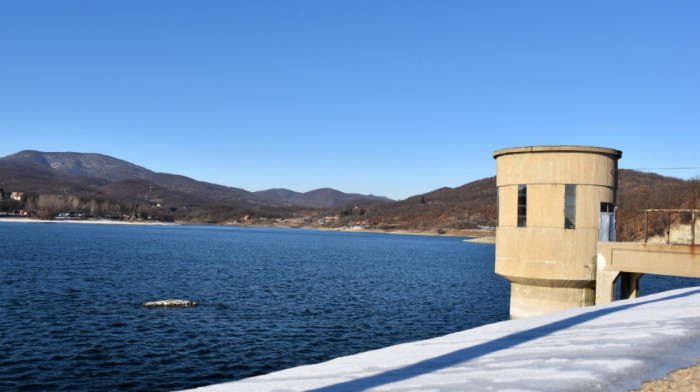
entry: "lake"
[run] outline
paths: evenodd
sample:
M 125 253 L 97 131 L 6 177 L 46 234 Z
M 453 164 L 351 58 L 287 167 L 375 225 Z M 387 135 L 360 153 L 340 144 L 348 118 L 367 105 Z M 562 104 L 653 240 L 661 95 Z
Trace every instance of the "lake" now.
M 29 391 L 58 390 L 168 391 L 225 382 L 405 342 L 424 339 L 508 319 L 509 282 L 494 274 L 494 245 L 461 242 L 462 238 L 331 232 L 296 229 L 201 226 L 164 226 L 13 223 L 0 222 L 0 283 L 0 389 Z M 641 279 L 641 294 L 699 285 L 699 279 L 650 276 Z M 142 302 L 169 298 L 189 299 L 200 303 L 194 308 L 144 308 Z

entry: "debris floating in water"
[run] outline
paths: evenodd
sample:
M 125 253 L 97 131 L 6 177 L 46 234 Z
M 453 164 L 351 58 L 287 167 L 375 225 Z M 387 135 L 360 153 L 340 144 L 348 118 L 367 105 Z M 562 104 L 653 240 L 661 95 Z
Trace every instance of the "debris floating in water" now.
M 147 302 L 143 303 L 143 306 L 148 307 L 190 307 L 197 306 L 198 303 L 193 301 L 177 299 L 167 299 L 163 300 L 151 302 Z

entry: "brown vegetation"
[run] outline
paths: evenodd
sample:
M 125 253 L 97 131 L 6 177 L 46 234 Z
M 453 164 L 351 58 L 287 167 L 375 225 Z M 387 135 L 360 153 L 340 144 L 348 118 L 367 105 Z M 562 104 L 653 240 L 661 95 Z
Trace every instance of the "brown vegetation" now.
M 25 211 L 30 215 L 52 218 L 59 214 L 88 218 L 176 220 L 185 222 L 260 225 L 288 225 L 296 227 L 355 228 L 386 230 L 404 230 L 440 233 L 456 230 L 494 228 L 497 220 L 496 177 L 490 177 L 455 188 L 443 188 L 395 202 L 371 195 L 346 194 L 332 189 L 323 189 L 302 193 L 279 189 L 253 193 L 240 189 L 202 182 L 181 176 L 153 172 L 129 163 L 98 154 L 52 153 L 26 151 L 0 159 L 0 213 Z M 700 179 L 686 180 L 630 170 L 620 170 L 618 179 L 617 240 L 622 241 L 640 240 L 644 235 L 644 209 L 699 209 Z M 649 236 L 662 235 L 669 224 L 690 222 L 690 213 L 671 214 L 657 213 L 649 215 Z M 11 191 L 24 191 L 24 197 L 19 201 L 8 198 Z M 312 208 L 308 206 L 329 206 L 325 208 Z
M 619 181 L 617 220 L 616 228 L 618 241 L 636 241 L 644 238 L 645 222 L 645 214 L 642 210 L 651 209 L 700 209 L 700 178 L 686 180 L 630 170 L 620 170 Z M 649 213 L 648 235 L 663 235 L 668 225 L 677 223 L 686 224 L 690 223 L 691 213 Z
M 434 231 L 459 230 L 492 227 L 496 226 L 496 187 L 495 176 L 467 184 L 457 188 L 442 188 L 423 195 L 414 196 L 401 201 L 388 203 L 379 203 L 361 207 L 352 206 L 327 211 L 326 215 L 337 216 L 337 219 L 330 223 L 330 227 L 349 226 L 358 226 L 386 230 L 403 230 Z
M 400 202 L 376 204 L 359 209 L 340 209 L 323 211 L 325 215 L 337 214 L 339 218 L 325 225 L 334 227 L 362 224 L 363 227 L 390 230 L 414 230 L 439 232 L 450 229 L 469 229 L 496 226 L 497 213 L 496 186 L 495 176 L 467 184 L 457 188 L 442 188 L 424 195 L 411 197 Z M 644 237 L 644 209 L 700 209 L 700 179 L 685 180 L 631 170 L 620 170 L 619 177 L 617 220 L 617 241 L 638 241 Z M 669 224 L 690 223 L 691 213 L 649 213 L 649 236 L 663 234 Z

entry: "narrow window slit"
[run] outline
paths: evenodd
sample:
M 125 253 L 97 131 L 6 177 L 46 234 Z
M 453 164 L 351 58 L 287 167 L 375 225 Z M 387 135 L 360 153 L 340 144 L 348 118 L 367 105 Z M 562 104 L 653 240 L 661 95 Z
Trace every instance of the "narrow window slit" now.
M 518 212 L 517 223 L 518 227 L 526 227 L 527 219 L 527 185 L 518 185 Z
M 565 187 L 565 229 L 576 229 L 576 185 L 571 185 L 567 184 Z

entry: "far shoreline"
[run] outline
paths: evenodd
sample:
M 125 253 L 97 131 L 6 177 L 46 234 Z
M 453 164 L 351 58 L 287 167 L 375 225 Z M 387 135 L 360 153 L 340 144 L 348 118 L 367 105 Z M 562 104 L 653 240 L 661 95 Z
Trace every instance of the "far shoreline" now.
M 133 221 L 101 219 L 59 219 L 51 220 L 21 217 L 0 217 L 0 222 L 17 223 L 43 223 L 76 224 L 117 225 L 167 226 L 197 225 L 254 228 L 279 228 L 302 229 L 356 233 L 370 233 L 427 236 L 444 237 L 457 237 L 464 238 L 465 242 L 488 243 L 495 243 L 495 230 L 483 229 L 470 229 L 456 230 L 448 229 L 440 230 L 436 229 L 428 230 L 394 229 L 387 230 L 379 229 L 361 229 L 342 227 L 335 228 L 331 227 L 274 225 L 229 224 L 225 223 L 217 224 L 212 223 L 188 222 Z
M 59 219 L 51 220 L 20 217 L 0 217 L 0 222 L 17 223 L 57 223 L 61 224 L 65 223 L 70 224 L 97 224 L 128 225 L 164 226 L 175 225 L 180 225 L 179 223 L 171 222 L 149 221 L 126 221 L 103 219 Z

